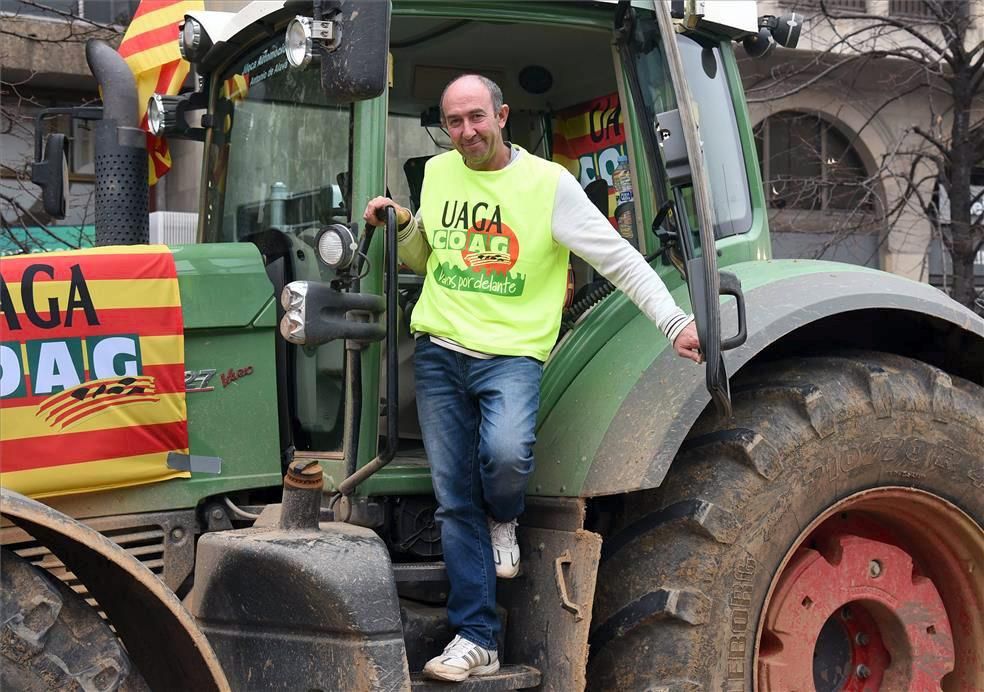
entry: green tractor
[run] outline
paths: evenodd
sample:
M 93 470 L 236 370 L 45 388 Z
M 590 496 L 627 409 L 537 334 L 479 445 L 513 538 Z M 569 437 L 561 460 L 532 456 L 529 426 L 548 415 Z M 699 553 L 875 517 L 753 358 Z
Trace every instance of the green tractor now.
M 4 452 L 1 654 L 4 689 L 444 690 L 417 672 L 450 638 L 444 611 L 447 587 L 428 466 L 415 416 L 409 320 L 422 280 L 398 265 L 394 229 L 372 234 L 359 220 L 367 200 L 386 193 L 412 207 L 418 202 L 424 161 L 446 148 L 436 107 L 444 85 L 457 73 L 478 72 L 501 84 L 511 111 L 507 140 L 571 167 L 593 199 L 658 271 L 679 304 L 695 313 L 706 365 L 685 362 L 631 302 L 576 258 L 570 267 L 571 301 L 543 376 L 534 470 L 520 527 L 522 574 L 500 585 L 502 671 L 459 684 L 473 690 L 707 690 L 984 689 L 984 321 L 927 285 L 859 267 L 816 261 L 773 261 L 756 150 L 733 47 L 740 40 L 753 55 L 796 41 L 797 18 L 756 17 L 754 3 L 289 0 L 251 3 L 232 13 L 227 2 L 184 17 L 180 49 L 197 73 L 197 91 L 153 100 L 150 119 L 159 132 L 204 143 L 196 243 L 170 246 L 180 291 L 189 452 L 169 459 L 182 477 L 155 482 L 81 487 L 56 442 L 29 461 Z M 103 88 L 103 110 L 75 113 L 97 121 L 97 243 L 147 242 L 146 161 L 127 69 L 95 46 L 90 63 Z M 63 206 L 63 140 L 52 139 L 34 171 L 51 211 Z M 57 468 L 61 489 L 15 492 L 16 470 L 43 462 Z M 619 206 L 610 191 L 611 176 L 621 155 L 628 156 L 635 199 Z M 2 303 L 5 319 L 34 297 L 21 294 Z M 19 341 L 8 318 L 2 342 Z

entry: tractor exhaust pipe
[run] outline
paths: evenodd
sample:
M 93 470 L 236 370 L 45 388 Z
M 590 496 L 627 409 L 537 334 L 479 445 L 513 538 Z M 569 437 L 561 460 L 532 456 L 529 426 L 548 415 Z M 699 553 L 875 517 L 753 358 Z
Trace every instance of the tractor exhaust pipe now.
M 283 495 L 279 527 L 285 530 L 317 530 L 319 526 L 323 483 L 323 470 L 314 460 L 295 460 L 290 465 L 284 478 Z
M 97 246 L 145 244 L 149 241 L 148 188 L 148 168 L 145 132 L 138 127 L 138 99 L 135 79 L 125 61 L 116 51 L 103 41 L 93 39 L 86 42 L 86 57 L 90 70 L 100 86 L 103 102 L 103 119 L 95 123 L 95 230 Z

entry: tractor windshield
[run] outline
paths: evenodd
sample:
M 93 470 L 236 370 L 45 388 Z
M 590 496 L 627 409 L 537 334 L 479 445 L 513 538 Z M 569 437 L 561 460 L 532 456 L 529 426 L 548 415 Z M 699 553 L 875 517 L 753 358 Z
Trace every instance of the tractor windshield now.
M 205 242 L 252 242 L 259 248 L 276 297 L 291 280 L 326 281 L 334 278 L 332 270 L 318 260 L 315 249 L 318 232 L 325 224 L 349 222 L 351 216 L 348 195 L 351 107 L 329 104 L 321 87 L 318 70 L 290 70 L 284 51 L 283 34 L 278 34 L 255 50 L 247 52 L 213 82 L 211 115 L 215 124 L 207 144 L 204 237 Z M 344 354 L 342 342 L 331 342 L 313 349 L 293 346 L 277 338 L 278 371 L 285 374 L 278 387 L 283 450 L 338 452 L 342 449 Z
M 346 197 L 349 145 L 350 106 L 331 105 L 326 101 L 317 70 L 289 70 L 282 36 L 278 36 L 260 48 L 247 54 L 222 76 L 217 88 L 215 114 L 217 120 L 208 154 L 205 232 L 207 242 L 251 240 L 251 236 L 273 229 L 296 236 L 315 226 L 350 219 Z

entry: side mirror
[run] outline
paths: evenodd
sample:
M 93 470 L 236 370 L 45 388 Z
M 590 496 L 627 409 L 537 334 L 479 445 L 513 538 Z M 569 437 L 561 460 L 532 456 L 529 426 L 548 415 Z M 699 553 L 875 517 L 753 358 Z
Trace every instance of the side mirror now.
M 320 61 L 322 87 L 327 97 L 334 102 L 343 103 L 373 98 L 381 94 L 388 84 L 388 60 L 391 6 L 390 1 L 363 2 L 355 0 L 336 0 L 322 4 L 323 19 L 333 21 L 335 39 L 323 44 Z
M 49 134 L 46 139 L 44 157 L 44 161 L 35 161 L 32 165 L 31 181 L 42 189 L 42 199 L 45 212 L 56 219 L 64 219 L 66 215 L 68 192 L 68 164 L 66 152 L 67 139 L 65 134 Z

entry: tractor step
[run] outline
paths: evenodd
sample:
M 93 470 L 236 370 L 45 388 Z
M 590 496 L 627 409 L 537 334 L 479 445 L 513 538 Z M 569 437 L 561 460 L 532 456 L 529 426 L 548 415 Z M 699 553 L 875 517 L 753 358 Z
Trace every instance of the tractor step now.
M 467 690 L 471 692 L 501 692 L 526 689 L 539 685 L 541 680 L 541 674 L 538 669 L 523 665 L 504 665 L 496 674 L 470 677 L 461 682 L 443 682 L 424 677 L 422 672 L 411 673 L 412 692 L 440 692 L 450 690 Z
M 446 564 L 442 561 L 432 562 L 392 563 L 396 583 L 407 582 L 447 582 Z

